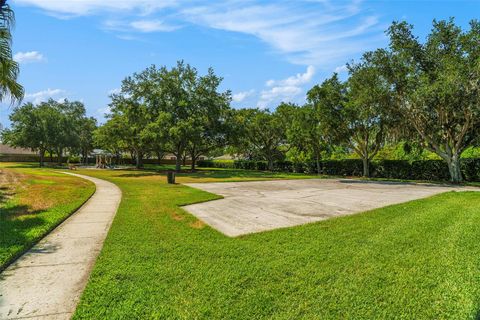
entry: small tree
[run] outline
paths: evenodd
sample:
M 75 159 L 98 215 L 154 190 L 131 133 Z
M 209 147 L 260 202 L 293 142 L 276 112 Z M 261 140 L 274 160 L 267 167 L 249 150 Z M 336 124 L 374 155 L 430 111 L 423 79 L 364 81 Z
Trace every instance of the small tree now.
M 328 136 L 325 131 L 325 127 L 320 119 L 319 115 L 314 106 L 310 104 L 307 104 L 301 107 L 287 104 L 282 104 L 277 108 L 277 112 L 284 114 L 287 139 L 289 145 L 299 151 L 303 151 L 316 162 L 316 173 L 320 174 L 321 170 L 320 161 L 322 157 L 322 153 L 328 152 Z M 285 116 L 285 113 L 290 114 L 290 116 Z M 285 112 L 285 109 L 290 110 Z
M 348 145 L 363 160 L 363 176 L 368 177 L 370 173 L 369 166 L 371 160 L 382 147 L 385 140 L 386 129 L 391 117 L 388 111 L 391 104 L 391 96 L 388 83 L 380 75 L 380 71 L 370 61 L 370 53 L 366 53 L 359 64 L 349 64 L 349 71 L 350 77 L 346 83 L 341 83 L 336 74 L 325 82 L 309 91 L 308 98 L 317 110 L 321 122 L 325 123 L 332 140 Z
M 97 128 L 93 133 L 93 140 L 95 145 L 111 153 L 116 155 L 116 161 L 118 165 L 120 159 L 121 153 L 127 150 L 127 147 L 124 138 L 127 134 L 125 125 L 122 121 L 122 118 L 117 116 L 111 116 L 105 123 Z
M 253 109 L 243 109 L 237 111 L 236 117 L 237 125 L 236 124 L 238 137 L 235 144 L 234 153 L 246 155 L 248 157 L 266 160 L 268 164 L 268 170 L 273 170 L 273 165 L 275 160 L 281 159 L 285 156 L 280 148 L 287 147 L 285 129 L 284 123 L 278 113 L 273 113 L 267 110 Z
M 62 102 L 58 102 L 52 99 L 50 99 L 45 103 L 55 110 L 50 116 L 57 116 L 58 118 L 54 125 L 50 129 L 56 130 L 54 135 L 55 139 L 50 148 L 56 151 L 57 157 L 57 161 L 60 165 L 65 150 L 69 150 L 72 154 L 76 150 L 80 150 L 81 138 L 81 132 L 85 118 L 86 118 L 85 114 L 86 112 L 83 103 L 76 101 L 71 101 L 65 100 Z
M 194 91 L 194 107 L 190 116 L 192 117 L 195 129 L 189 139 L 187 150 L 191 160 L 191 169 L 195 170 L 196 161 L 202 155 L 206 155 L 212 151 L 226 145 L 229 128 L 228 120 L 230 108 L 231 94 L 227 91 L 222 93 L 218 92 L 218 88 L 221 84 L 222 78 L 215 75 L 213 69 L 209 69 L 208 74 L 197 79 Z
M 116 139 L 121 139 L 122 141 L 131 152 L 135 159 L 136 168 L 139 169 L 143 167 L 143 159 L 150 147 L 148 143 L 145 139 L 144 131 L 150 121 L 151 115 L 150 115 L 146 106 L 141 100 L 128 94 L 128 92 L 125 88 L 129 80 L 127 77 L 122 87 L 122 93 L 111 95 L 112 101 L 110 104 L 110 108 L 113 114 L 109 116 L 115 119 L 116 124 L 120 126 L 120 130 L 116 130 L 115 133 L 119 135 Z
M 79 134 L 79 148 L 83 163 L 88 164 L 88 157 L 90 153 L 94 148 L 94 139 L 93 134 L 97 127 L 97 123 L 96 119 L 91 117 L 87 118 L 86 117 L 81 120 Z
M 57 154 L 59 163 L 64 149 L 74 150 L 80 146 L 80 136 L 81 124 L 85 119 L 85 109 L 82 103 L 78 102 L 58 102 L 51 99 L 46 102 L 43 102 L 36 106 L 31 103 L 27 103 L 22 106 L 15 108 L 10 116 L 11 128 L 3 132 L 2 137 L 4 142 L 15 147 L 19 147 L 28 148 L 39 153 L 40 159 L 40 166 L 44 165 L 45 152 L 48 150 L 55 150 Z
M 19 107 L 14 108 L 9 118 L 11 122 L 11 126 L 10 129 L 5 129 L 2 133 L 2 138 L 3 142 L 12 146 L 17 147 L 29 148 L 33 151 L 38 152 L 40 160 L 40 166 L 43 167 L 45 154 L 49 144 L 53 139 L 48 129 L 53 123 L 49 121 L 52 117 L 46 117 L 47 113 L 46 110 L 41 110 L 47 107 L 45 104 L 42 108 L 36 108 L 31 102 Z
M 349 144 L 355 152 L 363 161 L 363 175 L 367 178 L 370 174 L 370 162 L 384 144 L 389 124 L 395 119 L 390 112 L 392 103 L 392 97 L 388 83 L 381 76 L 378 68 L 370 62 L 370 53 L 366 53 L 361 63 L 357 64 L 349 65 L 349 70 L 350 76 L 347 83 L 345 118 L 349 135 Z

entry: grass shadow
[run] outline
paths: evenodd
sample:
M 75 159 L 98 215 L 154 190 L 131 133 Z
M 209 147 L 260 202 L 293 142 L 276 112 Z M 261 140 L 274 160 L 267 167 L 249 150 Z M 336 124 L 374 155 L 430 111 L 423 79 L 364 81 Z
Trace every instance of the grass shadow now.
M 116 177 L 129 178 L 137 178 L 151 176 L 158 176 L 162 174 L 158 172 L 154 172 L 146 171 L 148 172 L 144 172 L 128 173 L 116 175 Z
M 32 211 L 27 211 L 31 208 L 25 205 L 17 205 L 7 208 L 0 208 L 0 272 L 2 271 L 15 260 L 35 244 L 37 239 L 32 239 L 32 237 L 27 234 L 29 230 L 43 226 L 47 229 L 48 223 L 45 218 L 38 215 L 43 212 L 42 210 Z M 27 212 L 29 213 L 19 217 L 19 212 Z M 20 250 L 12 250 L 12 248 L 20 248 Z

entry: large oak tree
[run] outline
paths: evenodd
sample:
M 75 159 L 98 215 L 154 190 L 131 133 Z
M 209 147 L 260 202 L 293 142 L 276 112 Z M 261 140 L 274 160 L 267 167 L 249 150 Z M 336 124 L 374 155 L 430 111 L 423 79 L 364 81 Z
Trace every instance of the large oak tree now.
M 425 42 L 421 42 L 413 33 L 413 27 L 405 22 L 395 23 L 389 28 L 390 49 L 377 51 L 377 63 L 384 68 L 384 75 L 390 80 L 396 96 L 396 107 L 403 118 L 405 126 L 413 127 L 424 147 L 440 156 L 448 165 L 452 182 L 462 182 L 461 165 L 461 153 L 479 139 L 480 115 L 480 22 L 471 21 L 469 30 L 463 30 L 451 20 L 447 21 L 434 21 L 432 29 Z

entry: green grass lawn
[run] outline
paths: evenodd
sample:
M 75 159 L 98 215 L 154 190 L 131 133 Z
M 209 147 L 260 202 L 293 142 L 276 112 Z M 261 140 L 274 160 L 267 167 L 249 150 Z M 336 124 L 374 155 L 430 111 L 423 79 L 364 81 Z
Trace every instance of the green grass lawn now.
M 69 176 L 46 169 L 37 169 L 27 165 L 18 165 L 6 163 L 0 163 L 0 270 L 4 269 L 8 264 L 29 248 L 83 204 L 95 191 L 94 183 L 75 177 Z
M 123 191 L 123 200 L 74 317 L 80 319 L 339 319 L 469 319 L 476 318 L 480 305 L 480 192 L 447 193 L 429 198 L 312 224 L 234 238 L 229 238 L 205 225 L 178 206 L 213 199 L 218 196 L 181 185 L 166 185 L 164 177 L 150 172 L 127 171 L 86 171 L 80 172 L 109 180 L 117 184 Z M 178 182 L 232 180 L 245 180 L 253 178 L 226 171 L 220 175 L 215 172 L 179 175 Z

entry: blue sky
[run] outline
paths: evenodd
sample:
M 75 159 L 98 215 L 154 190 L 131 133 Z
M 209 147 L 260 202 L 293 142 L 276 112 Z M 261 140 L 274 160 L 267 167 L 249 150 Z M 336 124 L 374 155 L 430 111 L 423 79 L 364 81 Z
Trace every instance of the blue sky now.
M 429 32 L 433 18 L 444 19 L 453 16 L 460 25 L 467 27 L 470 19 L 479 18 L 480 0 L 462 1 L 338 1 L 331 0 L 269 1 L 110 0 L 9 0 L 16 13 L 17 24 L 14 33 L 14 53 L 21 66 L 20 81 L 26 89 L 25 101 L 39 102 L 48 98 L 79 100 L 84 102 L 89 115 L 102 120 L 107 108 L 110 93 L 118 89 L 123 78 L 152 64 L 172 66 L 181 58 L 195 67 L 203 74 L 211 65 L 224 80 L 222 88 L 231 90 L 234 98 L 233 107 L 259 107 L 272 109 L 282 101 L 303 102 L 307 90 L 336 71 L 345 77 L 344 64 L 359 57 L 364 51 L 386 46 L 387 42 L 384 31 L 393 20 L 406 20 L 414 25 L 416 34 L 422 37 Z M 7 103 L 0 106 L 0 123 L 7 125 L 11 108 Z

